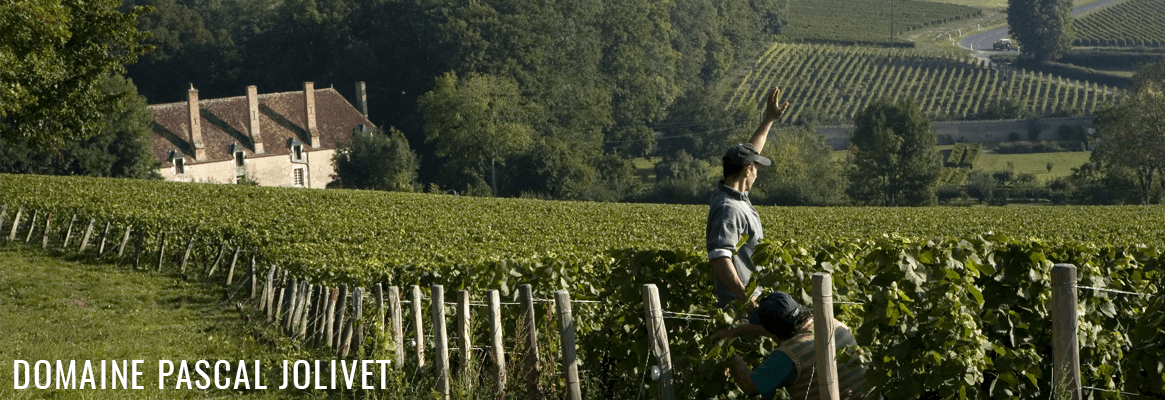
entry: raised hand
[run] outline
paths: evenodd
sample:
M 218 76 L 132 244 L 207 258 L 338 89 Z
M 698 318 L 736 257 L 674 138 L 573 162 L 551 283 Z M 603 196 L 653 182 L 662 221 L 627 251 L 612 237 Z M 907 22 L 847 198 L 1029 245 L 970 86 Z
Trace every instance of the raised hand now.
M 765 111 L 765 121 L 774 121 L 781 118 L 790 107 L 790 103 L 786 102 L 782 104 L 780 102 L 780 97 L 781 91 L 779 88 L 775 87 L 767 99 Z

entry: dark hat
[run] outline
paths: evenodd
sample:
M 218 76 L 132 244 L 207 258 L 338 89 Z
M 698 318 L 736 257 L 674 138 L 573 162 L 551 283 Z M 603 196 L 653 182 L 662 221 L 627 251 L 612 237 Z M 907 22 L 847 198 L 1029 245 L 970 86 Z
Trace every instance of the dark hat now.
M 742 166 L 746 166 L 756 162 L 762 165 L 767 166 L 771 165 L 771 160 L 759 154 L 751 143 L 745 143 L 732 146 L 726 153 L 723 159 L 725 163 L 729 163 Z
M 791 296 L 783 292 L 777 291 L 770 294 L 759 301 L 758 307 L 751 315 L 749 319 L 750 324 L 763 326 L 769 332 L 784 340 L 791 338 L 799 328 L 796 324 L 804 311 L 800 304 L 795 301 Z

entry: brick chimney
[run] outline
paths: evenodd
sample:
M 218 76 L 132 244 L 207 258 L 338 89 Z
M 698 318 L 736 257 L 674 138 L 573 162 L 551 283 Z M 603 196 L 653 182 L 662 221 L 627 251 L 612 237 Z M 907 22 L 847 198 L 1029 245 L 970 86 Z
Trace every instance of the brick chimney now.
M 250 134 L 254 147 L 255 154 L 264 154 L 264 148 L 259 120 L 257 93 L 257 86 L 251 85 L 247 87 L 247 97 L 248 105 Z
M 366 90 L 366 86 L 364 81 L 356 82 L 356 95 L 357 107 L 360 111 L 362 115 L 366 118 L 368 117 L 368 112 Z
M 306 128 L 310 135 L 311 139 L 310 146 L 319 148 L 321 145 L 317 127 L 316 114 L 316 107 L 314 93 L 314 82 L 304 82 L 305 113 L 306 117 Z
M 187 98 L 188 108 L 188 121 L 189 137 L 195 153 L 193 156 L 196 161 L 200 161 L 205 160 L 205 147 L 201 133 L 201 119 L 198 92 L 191 83 Z

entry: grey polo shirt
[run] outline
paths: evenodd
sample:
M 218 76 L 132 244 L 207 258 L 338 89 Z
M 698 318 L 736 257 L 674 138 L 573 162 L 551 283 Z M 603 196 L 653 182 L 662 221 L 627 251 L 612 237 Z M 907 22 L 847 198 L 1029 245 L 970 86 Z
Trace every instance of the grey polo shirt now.
M 721 183 L 711 196 L 706 235 L 706 244 L 709 260 L 725 257 L 730 257 L 742 284 L 747 287 L 752 273 L 757 270 L 751 259 L 759 239 L 763 238 L 763 232 L 758 213 L 752 205 L 746 193 L 739 192 Z M 724 308 L 737 296 L 713 273 L 714 291 L 717 297 L 717 307 Z M 747 240 L 741 244 L 741 238 L 747 236 Z

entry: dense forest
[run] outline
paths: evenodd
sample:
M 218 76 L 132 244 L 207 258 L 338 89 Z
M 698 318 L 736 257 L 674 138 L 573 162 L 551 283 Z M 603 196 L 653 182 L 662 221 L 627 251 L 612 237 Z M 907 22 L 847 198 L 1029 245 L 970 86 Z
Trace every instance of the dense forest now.
M 624 200 L 643 187 L 630 162 L 633 157 L 674 154 L 681 150 L 698 159 L 716 158 L 736 136 L 746 135 L 756 121 L 754 107 L 724 109 L 725 81 L 747 66 L 785 24 L 787 0 L 730 0 L 714 2 L 695 0 L 589 0 L 567 1 L 519 0 L 126 0 L 123 7 L 150 6 L 154 9 L 140 20 L 139 28 L 153 35 L 145 42 L 156 47 L 127 67 L 128 75 L 151 104 L 180 101 L 190 82 L 207 98 L 242 95 L 247 85 L 258 85 L 261 92 L 298 91 L 303 81 L 316 81 L 318 87 L 331 84 L 344 95 L 353 96 L 353 81 L 367 81 L 370 119 L 386 130 L 399 129 L 420 157 L 420 181 L 431 188 L 489 195 L 496 176 L 497 195 L 594 200 Z

